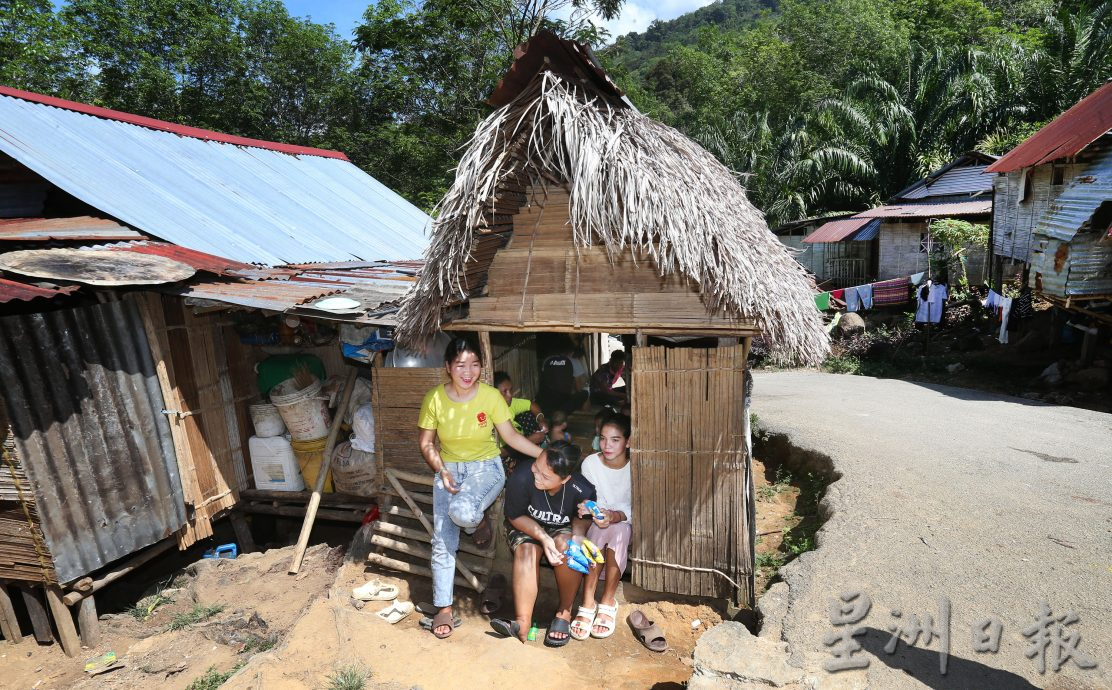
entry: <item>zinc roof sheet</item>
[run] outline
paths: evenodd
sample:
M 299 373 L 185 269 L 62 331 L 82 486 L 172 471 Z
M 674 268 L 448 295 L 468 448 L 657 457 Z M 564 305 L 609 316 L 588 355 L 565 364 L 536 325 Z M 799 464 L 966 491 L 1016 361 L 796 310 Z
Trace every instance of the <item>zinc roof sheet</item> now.
M 315 155 L 297 155 L 259 145 L 234 143 L 156 128 L 75 109 L 43 102 L 45 98 L 14 94 L 9 90 L 0 93 L 0 150 L 51 182 L 101 211 L 145 233 L 194 250 L 247 263 L 275 265 L 315 261 L 403 259 L 421 255 L 427 243 L 423 232 L 430 219 L 426 214 L 346 160 Z
M 85 241 L 93 240 L 100 241 L 144 239 L 146 235 L 109 219 L 86 216 L 62 218 L 17 218 L 0 220 L 0 241 L 60 241 L 64 240 Z
M 958 167 L 945 172 L 936 179 L 914 189 L 902 198 L 907 199 L 921 199 L 960 195 L 970 195 L 991 192 L 993 188 L 993 176 L 985 173 L 986 165 Z
M 832 221 L 823 225 L 802 240 L 805 243 L 830 243 L 843 241 L 849 237 L 869 223 L 869 219 L 860 216 L 847 219 Z
M 927 218 L 951 216 L 986 215 L 991 214 L 992 208 L 992 199 L 988 199 L 956 202 L 911 204 L 890 204 L 874 208 L 860 213 L 856 218 L 898 217 L 909 218 Z
M 70 294 L 78 290 L 80 286 L 68 286 L 53 288 L 46 288 L 23 282 L 0 278 L 0 303 L 5 303 L 13 301 L 28 301 L 38 298 L 50 299 L 63 294 Z
M 1046 125 L 999 160 L 988 167 L 988 172 L 1009 172 L 1050 162 L 1058 159 L 1076 155 L 1090 144 L 1112 129 L 1112 80 L 1100 87 Z
M 1112 202 L 1112 149 L 1107 149 L 1069 183 L 1060 195 L 1051 202 L 1049 212 L 1043 215 L 1034 229 L 1035 234 L 1066 241 L 1072 240 L 1081 228 L 1089 222 L 1095 212 L 1103 203 Z M 1103 232 L 1106 228 L 1095 228 L 1099 232 Z

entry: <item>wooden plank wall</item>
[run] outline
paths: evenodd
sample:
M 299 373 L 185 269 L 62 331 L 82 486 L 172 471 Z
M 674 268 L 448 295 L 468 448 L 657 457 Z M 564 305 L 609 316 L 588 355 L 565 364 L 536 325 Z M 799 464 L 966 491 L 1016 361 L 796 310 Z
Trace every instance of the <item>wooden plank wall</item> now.
M 678 330 L 701 328 L 709 331 L 730 330 L 736 333 L 754 330 L 751 322 L 705 304 L 695 283 L 673 273 L 664 277 L 655 263 L 645 258 L 638 259 L 629 249 L 611 258 L 603 246 L 575 247 L 569 220 L 569 196 L 564 189 L 551 185 L 546 192 L 535 188 L 528 197 L 533 200 L 513 216 L 513 233 L 508 245 L 492 256 L 484 296 L 471 298 L 468 322 L 530 326 L 573 324 L 578 327 L 607 330 L 674 327 Z
M 417 442 L 418 430 L 417 424 L 420 407 L 425 394 L 435 386 L 446 380 L 443 368 L 374 368 L 372 379 L 372 403 L 375 420 L 376 444 L 380 485 L 383 491 L 388 490 L 384 474 L 385 468 L 426 475 L 429 471 L 420 453 Z
M 53 557 L 40 528 L 34 495 L 22 467 L 12 431 L 2 409 L 0 409 L 0 494 L 0 580 L 21 580 L 56 584 L 57 580 L 53 565 Z
M 244 454 L 236 403 L 230 382 L 222 320 L 219 314 L 196 316 L 176 296 L 142 295 L 144 319 L 167 409 L 186 414 L 169 416 L 185 501 L 191 518 L 178 534 L 178 546 L 183 549 L 212 534 L 211 522 L 216 515 L 237 504 L 239 488 L 246 485 Z
M 633 557 L 649 561 L 719 570 L 743 586 L 739 592 L 719 575 L 633 561 L 632 577 L 634 584 L 651 590 L 698 596 L 730 597 L 751 606 L 745 584 L 754 566 L 745 480 L 751 471 L 745 443 L 743 385 L 746 358 L 741 345 L 709 349 L 646 347 L 633 348 L 633 369 L 636 373 L 632 393 Z

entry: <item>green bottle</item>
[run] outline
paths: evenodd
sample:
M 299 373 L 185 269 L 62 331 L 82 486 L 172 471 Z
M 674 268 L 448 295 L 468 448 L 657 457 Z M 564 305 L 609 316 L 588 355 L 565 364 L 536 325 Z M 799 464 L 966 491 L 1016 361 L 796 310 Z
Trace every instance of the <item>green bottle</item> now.
M 528 632 L 527 637 L 528 641 L 535 641 L 537 636 L 538 630 L 537 624 L 534 620 L 531 627 Z

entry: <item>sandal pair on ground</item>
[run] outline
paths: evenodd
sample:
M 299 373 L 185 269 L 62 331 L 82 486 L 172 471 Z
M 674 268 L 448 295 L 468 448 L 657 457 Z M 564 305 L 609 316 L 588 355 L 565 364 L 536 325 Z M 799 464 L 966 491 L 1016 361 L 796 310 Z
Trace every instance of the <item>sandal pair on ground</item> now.
M 361 601 L 383 601 L 394 602 L 374 614 L 391 624 L 396 624 L 410 615 L 415 609 L 413 602 L 403 601 L 395 601 L 400 593 L 397 586 L 385 583 L 377 579 L 374 579 L 352 590 L 352 598 Z
M 662 630 L 640 610 L 634 610 L 627 619 L 638 641 L 651 651 L 661 653 L 669 648 Z M 560 618 L 554 618 L 549 626 L 543 643 L 548 647 L 563 647 L 571 640 L 573 635 L 570 622 Z M 490 621 L 491 628 L 504 637 L 511 637 L 521 641 L 521 627 L 517 621 L 497 618 Z M 616 620 L 617 607 L 598 605 L 598 612 L 608 615 L 608 609 L 613 609 L 615 617 L 611 620 Z M 585 611 L 590 613 L 584 617 L 594 617 L 595 611 L 580 608 L 580 616 Z M 605 637 L 612 635 L 616 626 L 612 625 Z M 559 638 L 553 637 L 553 633 L 563 633 L 565 637 Z
M 582 606 L 578 609 L 575 619 L 583 618 L 586 622 L 573 620 L 571 624 L 571 635 L 574 639 L 582 641 L 592 637 L 598 639 L 605 639 L 610 637 L 616 629 L 617 621 L 618 606 L 612 606 L 599 603 L 593 610 Z M 603 622 L 599 621 L 598 616 L 606 616 L 609 620 Z M 595 631 L 596 626 L 604 630 L 600 633 Z

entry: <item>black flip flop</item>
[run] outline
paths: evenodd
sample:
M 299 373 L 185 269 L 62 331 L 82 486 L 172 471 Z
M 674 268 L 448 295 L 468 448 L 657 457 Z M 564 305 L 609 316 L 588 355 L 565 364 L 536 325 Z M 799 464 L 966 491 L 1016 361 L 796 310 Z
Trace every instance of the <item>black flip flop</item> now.
M 505 577 L 500 573 L 493 576 L 483 593 L 480 608 L 481 613 L 485 615 L 490 615 L 498 611 L 502 605 L 507 582 Z
M 547 629 L 543 644 L 548 647 L 556 648 L 565 646 L 571 639 L 570 628 L 570 622 L 560 618 L 554 618 Z M 551 636 L 553 632 L 558 633 L 564 633 L 566 637 L 560 638 L 555 638 Z
M 516 620 L 514 621 L 496 618 L 490 621 L 490 625 L 493 630 L 504 637 L 516 639 L 520 642 L 524 643 L 520 637 L 520 627 Z

